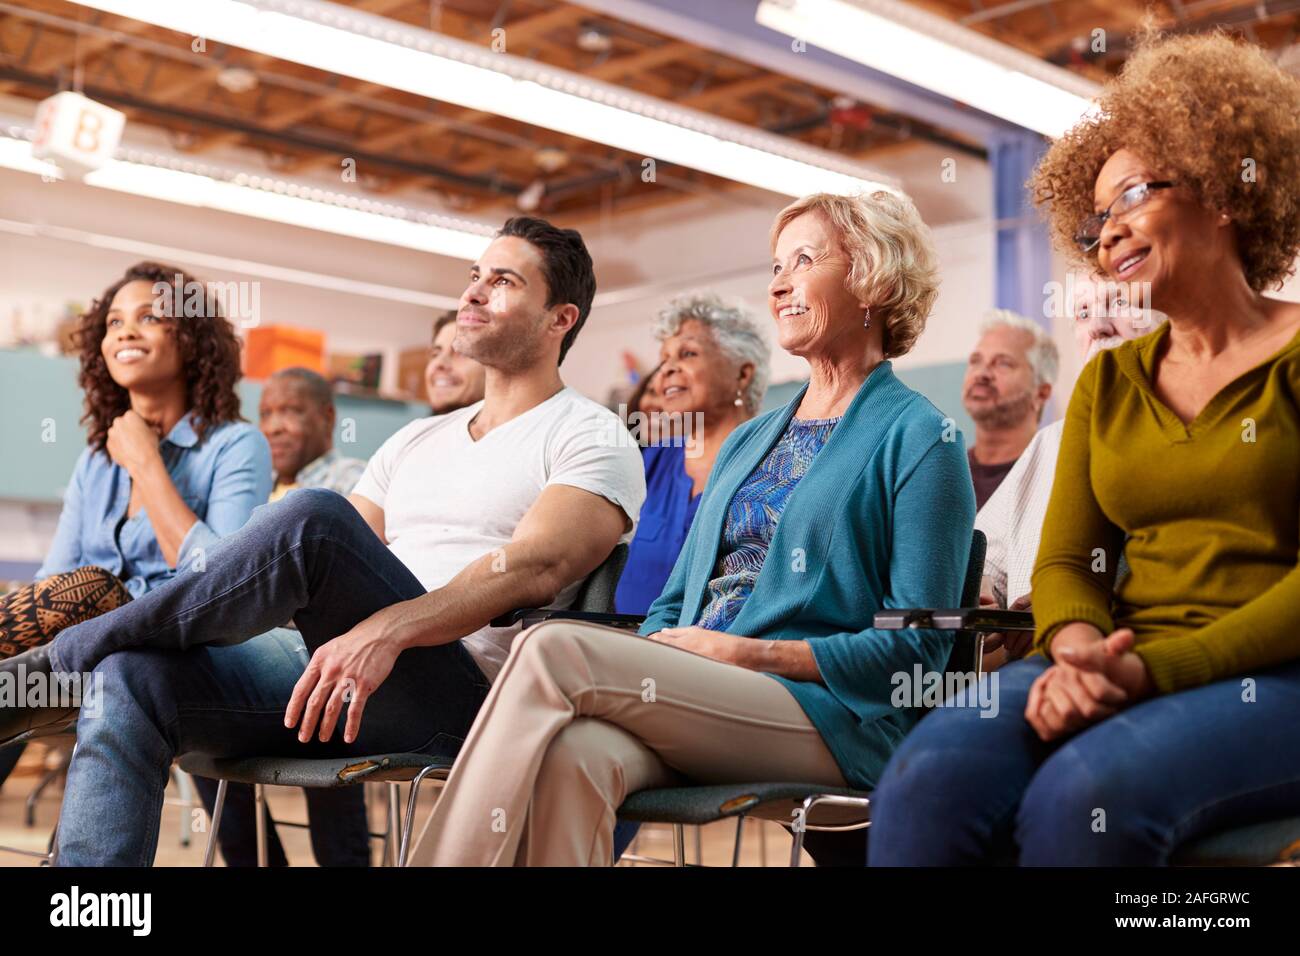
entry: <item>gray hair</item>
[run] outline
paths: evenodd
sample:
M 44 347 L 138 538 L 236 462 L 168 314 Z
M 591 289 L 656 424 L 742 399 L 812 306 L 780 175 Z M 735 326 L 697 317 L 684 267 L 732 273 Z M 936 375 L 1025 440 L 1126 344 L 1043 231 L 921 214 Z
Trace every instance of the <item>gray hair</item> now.
M 753 364 L 753 374 L 742 397 L 746 410 L 756 415 L 766 391 L 769 375 L 770 347 L 753 315 L 741 304 L 724 301 L 718 294 L 708 291 L 696 291 L 676 296 L 659 313 L 653 329 L 654 337 L 661 342 L 678 333 L 685 321 L 694 320 L 709 329 L 720 350 L 739 366 L 748 363 Z
M 1053 384 L 1057 377 L 1059 365 L 1059 353 L 1056 344 L 1044 328 L 1034 321 L 1008 309 L 995 309 L 987 312 L 979 331 L 981 337 L 992 329 L 1000 326 L 1027 332 L 1032 336 L 1033 340 L 1026 353 L 1026 358 L 1034 373 L 1036 386 L 1046 383 Z
M 326 379 L 316 372 L 305 367 L 295 366 L 278 370 L 270 376 L 270 380 L 293 380 L 297 382 L 309 398 L 321 407 L 326 408 L 332 407 L 334 403 L 332 388 Z

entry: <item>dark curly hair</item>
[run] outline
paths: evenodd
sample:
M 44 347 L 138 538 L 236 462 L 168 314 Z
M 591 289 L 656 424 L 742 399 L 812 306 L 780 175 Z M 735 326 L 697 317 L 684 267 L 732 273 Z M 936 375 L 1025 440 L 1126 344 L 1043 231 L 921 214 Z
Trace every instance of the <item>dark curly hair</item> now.
M 179 346 L 185 380 L 188 410 L 193 413 L 196 433 L 201 442 L 208 430 L 225 422 L 242 420 L 239 398 L 235 386 L 240 377 L 240 342 L 229 322 L 222 316 L 218 301 L 205 285 L 199 285 L 204 291 L 198 311 L 191 307 L 198 299 L 186 295 L 182 317 L 165 316 Z M 98 298 L 82 316 L 76 333 L 81 365 L 79 383 L 84 392 L 84 413 L 80 422 L 87 426 L 89 445 L 97 451 L 105 450 L 108 430 L 115 419 L 130 409 L 129 392 L 112 379 L 101 349 L 105 334 L 109 309 L 120 288 L 134 281 L 161 283 L 175 290 L 178 281 L 184 291 L 195 287 L 196 280 L 178 268 L 154 262 L 142 262 L 132 266 Z
M 1038 165 L 1029 184 L 1035 203 L 1047 206 L 1053 238 L 1061 249 L 1076 259 L 1082 255 L 1071 240 L 1080 222 L 1094 212 L 1094 185 L 1102 166 L 1118 149 L 1127 148 L 1188 189 L 1208 209 L 1227 212 L 1234 221 L 1246 279 L 1254 291 L 1281 285 L 1292 272 L 1300 242 L 1300 81 L 1278 68 L 1261 49 L 1219 33 L 1166 37 L 1147 30 L 1117 78 L 1102 88 L 1098 114 L 1081 122 L 1054 143 Z M 1083 258 L 1095 268 L 1095 250 Z

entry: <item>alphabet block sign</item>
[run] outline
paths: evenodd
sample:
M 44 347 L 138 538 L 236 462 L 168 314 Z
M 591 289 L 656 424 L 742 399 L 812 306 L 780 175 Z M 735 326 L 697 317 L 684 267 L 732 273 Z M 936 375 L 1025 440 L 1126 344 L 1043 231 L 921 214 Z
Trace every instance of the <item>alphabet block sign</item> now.
M 40 104 L 36 118 L 37 130 L 33 145 L 33 157 L 54 162 L 72 178 L 79 178 L 111 161 L 120 141 L 125 122 L 125 114 L 93 101 L 76 92 L 64 91 L 49 97 Z

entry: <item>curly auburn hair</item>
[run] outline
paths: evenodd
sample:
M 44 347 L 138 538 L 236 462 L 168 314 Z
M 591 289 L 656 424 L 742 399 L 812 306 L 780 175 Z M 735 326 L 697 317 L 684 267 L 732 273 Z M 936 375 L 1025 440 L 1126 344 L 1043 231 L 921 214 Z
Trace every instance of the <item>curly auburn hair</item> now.
M 178 342 L 186 385 L 187 404 L 194 417 L 194 428 L 201 442 L 208 430 L 225 422 L 243 420 L 235 385 L 240 377 L 240 342 L 230 324 L 221 314 L 219 304 L 206 286 L 199 285 L 204 291 L 198 316 L 188 314 L 196 297 L 186 296 L 180 322 L 175 315 L 165 317 Z M 132 266 L 98 298 L 82 316 L 76 333 L 80 354 L 79 383 L 85 394 L 82 423 L 87 426 L 89 444 L 95 451 L 105 450 L 108 430 L 115 419 L 130 409 L 129 392 L 112 379 L 101 349 L 106 332 L 108 311 L 117 293 L 130 282 L 141 281 L 187 290 L 195 288 L 196 280 L 178 268 L 154 262 L 142 262 Z M 176 302 L 175 290 L 168 301 Z
M 1035 169 L 1029 184 L 1035 204 L 1046 206 L 1054 241 L 1066 253 L 1096 269 L 1096 250 L 1085 255 L 1074 245 L 1073 236 L 1082 220 L 1094 212 L 1094 185 L 1104 162 L 1125 147 L 1189 190 L 1204 207 L 1232 216 L 1246 279 L 1254 291 L 1280 286 L 1292 272 L 1300 245 L 1300 81 L 1278 68 L 1262 50 L 1221 33 L 1168 37 L 1147 32 L 1118 76 L 1103 88 L 1097 114 L 1081 122 L 1054 143 Z

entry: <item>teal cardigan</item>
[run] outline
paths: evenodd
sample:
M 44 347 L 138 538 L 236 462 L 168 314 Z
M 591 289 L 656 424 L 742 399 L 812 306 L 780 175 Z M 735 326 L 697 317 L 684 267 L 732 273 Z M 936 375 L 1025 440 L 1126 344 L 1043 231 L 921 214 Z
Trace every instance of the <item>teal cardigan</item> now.
M 919 717 L 919 711 L 891 706 L 895 673 L 943 671 L 952 647 L 953 633 L 928 630 L 877 630 L 870 626 L 875 612 L 886 607 L 958 607 L 969 554 L 975 513 L 972 483 L 960 433 L 927 399 L 901 383 L 886 360 L 871 372 L 788 501 L 753 589 L 728 633 L 764 639 L 809 641 L 823 683 L 794 681 L 768 674 L 788 688 L 826 743 L 851 787 L 872 790 L 894 749 Z M 694 625 L 701 611 L 707 583 L 714 575 L 724 523 L 733 496 L 784 432 L 807 387 L 788 404 L 742 425 L 730 435 L 720 450 L 686 541 L 663 592 L 651 607 L 639 633 L 647 635 L 668 627 Z

